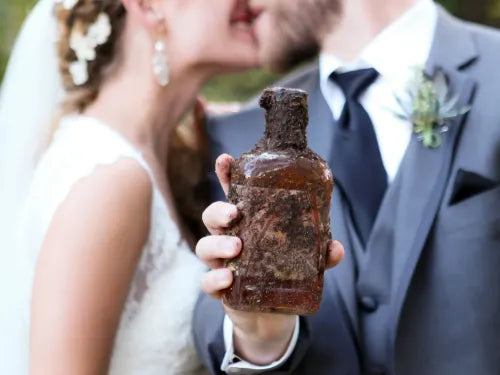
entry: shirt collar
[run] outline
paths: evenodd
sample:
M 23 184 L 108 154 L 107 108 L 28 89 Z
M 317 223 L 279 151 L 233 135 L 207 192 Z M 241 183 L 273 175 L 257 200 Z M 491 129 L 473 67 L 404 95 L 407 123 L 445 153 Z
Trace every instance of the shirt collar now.
M 339 70 L 352 70 L 369 67 L 375 68 L 395 89 L 401 89 L 411 77 L 412 69 L 417 66 L 425 66 L 430 54 L 438 17 L 438 8 L 432 0 L 421 0 L 415 5 L 382 31 L 362 52 L 359 58 L 353 62 L 346 62 L 333 55 L 323 54 L 319 57 L 320 79 L 322 84 L 327 83 L 332 72 Z

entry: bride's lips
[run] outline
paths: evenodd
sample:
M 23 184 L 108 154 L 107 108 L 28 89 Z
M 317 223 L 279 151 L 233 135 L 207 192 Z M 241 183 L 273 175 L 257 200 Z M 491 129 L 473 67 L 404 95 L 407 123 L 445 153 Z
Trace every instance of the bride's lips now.
M 266 10 L 265 2 L 261 1 L 245 0 L 238 0 L 234 10 L 233 11 L 230 22 L 232 27 L 240 37 L 246 40 L 250 40 L 255 43 L 258 43 L 258 21 L 260 17 Z
M 231 23 L 245 23 L 251 26 L 257 18 L 258 18 L 264 9 L 261 7 L 256 7 L 250 5 L 249 1 L 242 1 L 238 4 L 237 8 L 233 14 L 231 19 Z
M 250 12 L 243 11 L 239 11 L 232 16 L 231 22 L 234 23 L 242 22 L 243 23 L 251 24 L 253 20 L 251 15 Z
M 242 1 L 238 6 L 231 17 L 231 23 L 236 30 L 242 35 L 246 37 L 250 37 L 254 41 L 254 34 L 253 25 L 255 18 L 256 13 L 251 10 L 246 1 Z

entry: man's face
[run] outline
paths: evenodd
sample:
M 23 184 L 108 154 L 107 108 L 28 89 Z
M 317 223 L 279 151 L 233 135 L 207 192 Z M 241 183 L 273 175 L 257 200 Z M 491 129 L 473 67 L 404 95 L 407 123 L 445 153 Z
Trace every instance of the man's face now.
M 321 42 L 326 32 L 330 31 L 341 12 L 340 0 L 254 0 L 250 2 L 255 13 L 260 14 L 254 23 L 254 30 L 259 43 L 261 64 L 275 71 L 284 71 L 298 63 L 314 56 L 319 52 Z

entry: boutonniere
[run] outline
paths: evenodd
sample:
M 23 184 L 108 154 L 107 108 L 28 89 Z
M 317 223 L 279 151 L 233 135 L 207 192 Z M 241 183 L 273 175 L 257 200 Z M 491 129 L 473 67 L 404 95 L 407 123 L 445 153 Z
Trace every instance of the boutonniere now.
M 409 121 L 413 124 L 413 131 L 425 147 L 430 148 L 438 148 L 442 143 L 442 137 L 449 129 L 448 125 L 450 120 L 462 116 L 470 111 L 471 107 L 469 106 L 458 108 L 459 94 L 453 95 L 452 94 L 445 75 L 442 71 L 437 71 L 434 77 L 428 77 L 425 73 L 423 68 L 415 68 L 415 72 L 413 80 L 409 82 L 407 89 L 407 100 L 395 97 L 403 113 L 395 113 L 399 118 Z

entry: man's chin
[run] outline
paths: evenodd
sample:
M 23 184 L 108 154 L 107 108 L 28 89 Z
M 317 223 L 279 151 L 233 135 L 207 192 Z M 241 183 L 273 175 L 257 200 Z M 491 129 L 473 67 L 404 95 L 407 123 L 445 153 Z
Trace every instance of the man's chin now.
M 278 57 L 276 51 L 272 49 L 272 46 L 268 45 L 260 45 L 259 56 L 259 62 L 262 67 L 274 73 L 282 73 L 282 69 L 279 67 L 279 63 L 277 57 Z
M 265 12 L 258 17 L 253 26 L 254 33 L 259 47 L 259 62 L 265 68 L 275 73 L 285 73 L 296 65 L 316 55 L 319 48 L 317 42 L 309 37 L 303 41 L 299 40 L 293 40 L 292 36 L 286 35 L 280 28 L 276 27 L 276 22 L 269 13 Z
M 280 45 L 280 41 L 275 38 L 277 37 L 276 30 L 272 26 L 271 17 L 265 13 L 260 15 L 253 25 L 254 34 L 259 47 L 259 59 L 260 65 L 266 69 L 276 72 L 279 70 L 276 66 L 277 55 L 279 55 Z

